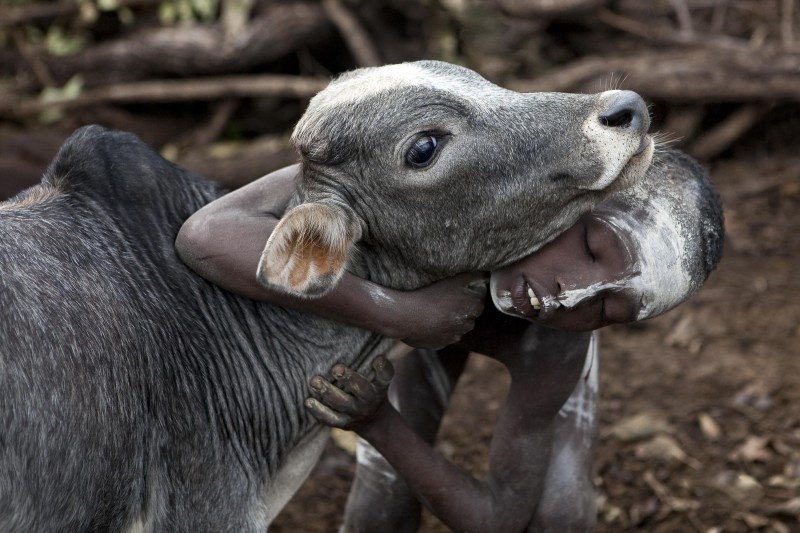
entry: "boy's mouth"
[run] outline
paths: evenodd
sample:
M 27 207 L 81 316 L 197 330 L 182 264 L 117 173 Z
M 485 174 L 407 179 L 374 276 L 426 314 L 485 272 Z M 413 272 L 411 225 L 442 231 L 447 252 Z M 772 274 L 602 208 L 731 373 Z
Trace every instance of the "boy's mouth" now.
M 546 294 L 539 296 L 526 280 L 527 289 L 527 293 L 530 299 L 530 303 L 533 309 L 537 311 L 537 318 L 541 320 L 546 320 L 552 317 L 556 310 L 561 307 L 561 304 L 556 297 Z
M 493 277 L 490 291 L 494 304 L 502 312 L 513 315 L 523 316 L 538 320 L 548 320 L 562 306 L 555 296 L 547 294 L 523 277 L 507 290 L 499 290 Z
M 531 287 L 528 284 L 527 293 L 530 299 L 530 303 L 534 310 L 541 310 L 541 305 L 540 301 Z

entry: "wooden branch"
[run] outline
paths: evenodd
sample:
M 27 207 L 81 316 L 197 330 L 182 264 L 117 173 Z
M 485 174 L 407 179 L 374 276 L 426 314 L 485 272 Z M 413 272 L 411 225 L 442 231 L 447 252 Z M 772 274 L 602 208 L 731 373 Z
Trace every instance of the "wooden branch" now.
M 780 27 L 781 39 L 784 46 L 788 48 L 794 44 L 794 36 L 793 32 L 794 22 L 794 6 L 795 0 L 783 0 L 781 11 L 781 23 Z
M 611 0 L 495 0 L 501 9 L 509 15 L 526 17 L 531 16 L 556 16 L 565 14 L 591 10 L 602 5 L 608 4 Z
M 735 186 L 727 187 L 724 192 L 724 199 L 726 203 L 730 203 L 767 192 L 774 188 L 780 187 L 791 184 L 796 184 L 800 183 L 800 162 L 796 157 L 789 159 L 781 159 L 786 168 L 765 170 L 761 176 L 757 179 L 746 181 Z M 756 164 L 755 168 L 759 168 Z
M 686 0 L 668 0 L 676 15 L 677 20 L 678 20 L 681 33 L 685 35 L 692 35 L 694 31 L 691 12 L 685 1 Z
M 522 92 L 556 91 L 596 92 L 602 88 L 601 83 L 611 72 L 625 78 L 625 88 L 638 91 L 647 98 L 678 102 L 699 102 L 722 101 L 727 102 L 775 100 L 800 101 L 800 55 L 789 51 L 766 48 L 757 50 L 729 50 L 695 46 L 675 48 L 661 51 L 650 51 L 632 55 L 605 57 L 589 56 L 530 80 L 509 81 L 509 87 Z
M 768 105 L 762 103 L 746 105 L 737 110 L 716 126 L 705 132 L 686 150 L 697 159 L 708 160 L 721 154 L 738 140 L 764 117 L 769 109 Z
M 244 142 L 226 142 L 204 147 L 195 147 L 178 157 L 178 163 L 227 188 L 233 189 L 246 184 L 268 173 L 298 161 L 298 156 L 288 136 L 278 135 L 268 135 Z
M 290 53 L 298 48 L 318 42 L 326 36 L 331 26 L 319 5 L 307 3 L 291 3 L 271 6 L 254 18 L 232 39 L 226 39 L 224 23 L 149 28 L 117 40 L 99 43 L 72 57 L 47 58 L 46 64 L 60 85 L 79 72 L 88 86 L 107 85 L 111 83 L 124 83 L 168 75 L 189 76 L 204 74 L 213 75 L 242 72 L 267 64 Z
M 323 0 L 322 5 L 327 15 L 336 27 L 359 65 L 363 67 L 378 66 L 382 63 L 376 48 L 368 34 L 353 14 L 338 0 Z
M 597 15 L 598 19 L 609 26 L 622 31 L 650 41 L 667 44 L 689 45 L 693 44 L 743 50 L 747 50 L 747 42 L 722 35 L 704 35 L 694 31 L 688 32 L 677 32 L 665 25 L 661 26 L 653 22 L 644 23 L 637 20 L 622 16 L 607 9 L 601 9 Z
M 72 109 L 94 105 L 100 103 L 120 103 L 171 102 L 228 98 L 261 96 L 309 98 L 327 86 L 329 79 L 279 75 L 262 75 L 260 76 L 231 76 L 185 80 L 163 80 L 114 85 L 88 90 L 76 98 L 60 100 L 44 101 L 37 98 L 25 100 L 11 99 L 0 100 L 0 117 L 22 117 L 38 113 L 48 108 Z
M 44 19 L 52 19 L 61 16 L 71 15 L 75 13 L 79 10 L 79 4 L 73 0 L 63 0 L 55 2 L 30 4 L 31 5 L 0 7 L 0 28 L 12 26 L 19 24 L 32 22 Z M 121 7 L 147 6 L 159 4 L 162 0 L 118 0 L 117 5 Z
M 12 28 L 10 33 L 18 51 L 30 68 L 35 77 L 42 87 L 54 87 L 55 83 L 52 76 L 39 55 L 34 48 L 26 41 L 21 28 Z

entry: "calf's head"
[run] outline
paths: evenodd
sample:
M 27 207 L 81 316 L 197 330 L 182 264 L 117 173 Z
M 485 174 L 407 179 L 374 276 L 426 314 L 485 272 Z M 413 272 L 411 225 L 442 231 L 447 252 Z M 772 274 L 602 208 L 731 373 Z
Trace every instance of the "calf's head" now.
M 333 287 L 350 262 L 360 264 L 360 273 L 380 283 L 399 288 L 412 288 L 463 271 L 490 270 L 525 256 L 549 241 L 611 192 L 632 184 L 648 169 L 654 146 L 647 134 L 650 118 L 641 97 L 629 91 L 608 91 L 593 95 L 550 93 L 518 93 L 498 87 L 468 69 L 432 60 L 359 70 L 341 76 L 313 98 L 292 137 L 302 157 L 301 202 L 278 224 L 263 253 L 257 277 L 265 285 L 301 296 L 321 295 Z

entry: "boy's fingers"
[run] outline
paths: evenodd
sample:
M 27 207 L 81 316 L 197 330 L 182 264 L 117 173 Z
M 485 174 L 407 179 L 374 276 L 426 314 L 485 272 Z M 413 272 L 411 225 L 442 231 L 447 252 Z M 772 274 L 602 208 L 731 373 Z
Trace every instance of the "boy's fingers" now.
M 387 387 L 393 378 L 394 374 L 393 364 L 384 356 L 378 356 L 373 360 L 372 365 L 375 372 L 375 376 L 374 381 L 383 387 Z
M 312 395 L 320 402 L 325 404 L 335 410 L 347 413 L 352 412 L 354 408 L 353 404 L 354 400 L 352 396 L 343 391 L 320 376 L 315 376 L 309 383 Z
M 349 417 L 335 411 L 313 398 L 309 398 L 305 400 L 304 404 L 314 417 L 321 422 L 329 426 L 341 428 L 346 427 L 349 421 Z
M 351 369 L 346 367 L 342 369 L 334 368 L 333 374 L 336 378 L 338 383 L 343 389 L 357 398 L 362 399 L 368 399 L 372 396 L 373 392 L 370 382 L 365 378 Z

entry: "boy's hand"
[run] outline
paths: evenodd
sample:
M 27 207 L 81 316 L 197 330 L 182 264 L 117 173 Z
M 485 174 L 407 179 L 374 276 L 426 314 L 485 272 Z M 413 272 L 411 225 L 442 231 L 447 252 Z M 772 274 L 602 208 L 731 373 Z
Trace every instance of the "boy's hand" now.
M 483 273 L 467 273 L 439 281 L 417 290 L 397 293 L 395 309 L 396 315 L 391 328 L 394 333 L 390 336 L 400 340 L 413 347 L 436 349 L 455 343 L 464 335 L 473 329 L 476 319 L 483 312 L 485 297 L 487 292 L 488 276 Z
M 309 383 L 312 396 L 305 401 L 305 405 L 318 420 L 330 426 L 356 431 L 362 430 L 378 419 L 386 408 L 392 409 L 387 398 L 387 391 L 394 374 L 393 366 L 384 356 L 378 356 L 372 362 L 374 376 L 371 380 L 341 364 L 335 365 L 331 370 L 332 380 L 328 381 L 321 376 L 314 376 Z

